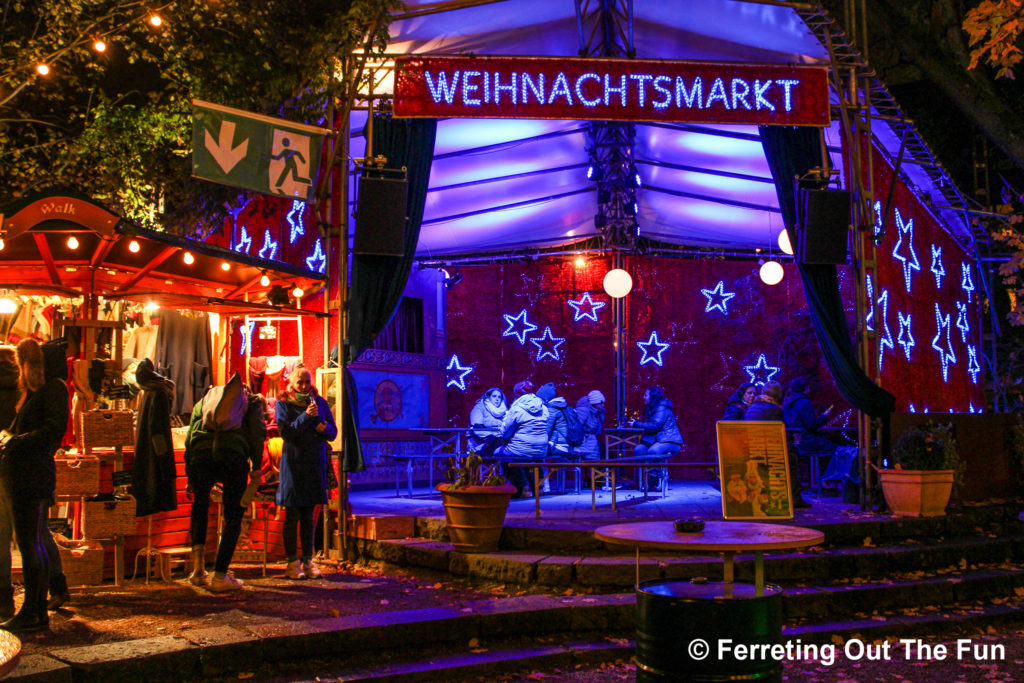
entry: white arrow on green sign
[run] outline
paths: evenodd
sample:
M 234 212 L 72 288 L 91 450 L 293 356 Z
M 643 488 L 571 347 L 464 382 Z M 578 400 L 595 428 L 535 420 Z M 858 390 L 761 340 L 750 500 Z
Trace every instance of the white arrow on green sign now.
M 193 99 L 193 175 L 203 179 L 269 194 L 301 199 L 308 202 L 313 200 L 324 138 L 334 132 L 330 130 L 281 120 Z

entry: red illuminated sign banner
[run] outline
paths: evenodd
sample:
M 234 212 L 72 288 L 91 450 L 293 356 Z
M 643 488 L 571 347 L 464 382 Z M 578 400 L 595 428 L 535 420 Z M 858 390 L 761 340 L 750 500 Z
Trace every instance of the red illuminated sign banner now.
M 513 118 L 729 123 L 738 124 L 827 126 L 830 120 L 828 80 L 826 67 L 655 60 L 628 60 L 528 57 L 420 56 L 397 57 L 393 114 L 400 117 Z

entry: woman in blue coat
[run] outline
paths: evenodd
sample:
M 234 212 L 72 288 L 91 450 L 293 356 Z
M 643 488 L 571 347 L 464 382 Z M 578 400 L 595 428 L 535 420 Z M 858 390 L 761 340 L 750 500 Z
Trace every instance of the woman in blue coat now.
M 285 508 L 283 539 L 288 562 L 285 576 L 290 579 L 321 578 L 322 573 L 312 560 L 314 527 L 313 516 L 315 506 L 327 504 L 328 469 L 331 465 L 329 442 L 338 436 L 335 422 L 327 402 L 314 391 L 310 373 L 306 368 L 298 366 L 290 377 L 288 392 L 276 403 L 276 418 L 283 445 L 279 474 L 280 481 L 275 503 Z M 297 528 L 301 538 L 302 554 L 300 562 L 296 532 Z

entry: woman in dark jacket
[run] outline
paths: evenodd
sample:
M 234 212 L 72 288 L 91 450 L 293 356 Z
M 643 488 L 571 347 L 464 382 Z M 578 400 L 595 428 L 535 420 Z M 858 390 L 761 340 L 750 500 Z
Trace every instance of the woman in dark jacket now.
M 329 442 L 338 436 L 333 416 L 326 401 L 316 393 L 312 386 L 310 371 L 303 367 L 297 367 L 290 377 L 288 393 L 276 403 L 276 418 L 280 434 L 284 441 L 280 466 L 280 482 L 276 498 L 277 504 L 285 508 L 283 537 L 288 563 L 285 576 L 290 579 L 321 578 L 322 573 L 313 562 L 313 513 L 316 506 L 327 504 L 327 468 L 331 467 Z M 303 554 L 299 563 L 296 527 L 300 533 Z
M 664 460 L 680 451 L 684 441 L 678 428 L 671 401 L 663 393 L 659 386 L 651 386 L 644 393 L 644 416 L 642 420 L 633 420 L 630 425 L 644 429 L 644 434 L 640 444 L 636 445 L 635 452 L 636 457 L 652 456 Z
M 740 421 L 744 419 L 744 415 L 748 406 L 752 403 L 758 394 L 757 386 L 751 382 L 744 382 L 729 398 L 721 420 L 736 421 Z
M 44 544 L 43 532 L 47 531 L 48 509 L 54 498 L 56 479 L 54 455 L 66 431 L 68 418 L 68 393 L 66 384 L 56 379 L 46 381 L 42 349 L 35 340 L 25 339 L 16 347 L 20 373 L 19 382 L 22 393 L 18 413 L 10 429 L 12 436 L 4 446 L 0 462 L 0 478 L 11 500 L 15 534 L 22 553 L 25 599 L 17 615 L 0 625 L 5 630 L 27 632 L 48 629 L 47 599 L 50 559 Z

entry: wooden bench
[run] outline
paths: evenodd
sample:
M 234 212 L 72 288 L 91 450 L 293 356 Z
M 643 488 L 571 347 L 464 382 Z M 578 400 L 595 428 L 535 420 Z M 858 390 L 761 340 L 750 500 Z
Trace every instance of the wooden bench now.
M 639 461 L 626 459 L 619 460 L 585 460 L 576 462 L 554 461 L 520 461 L 508 462 L 509 466 L 526 468 L 533 470 L 535 509 L 537 518 L 541 517 L 539 490 L 541 483 L 547 479 L 559 468 L 578 468 L 590 470 L 592 501 L 592 510 L 596 510 L 596 486 L 599 481 L 609 480 L 611 487 L 611 500 L 612 510 L 617 510 L 616 490 L 615 481 L 617 468 L 622 467 L 635 468 L 644 472 L 652 468 L 709 468 L 718 469 L 718 462 L 692 462 L 682 463 Z M 648 493 L 645 486 L 643 490 L 645 499 Z M 548 474 L 542 474 L 543 469 L 549 469 Z

